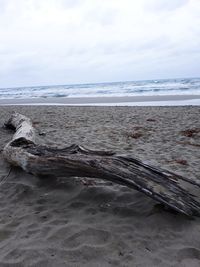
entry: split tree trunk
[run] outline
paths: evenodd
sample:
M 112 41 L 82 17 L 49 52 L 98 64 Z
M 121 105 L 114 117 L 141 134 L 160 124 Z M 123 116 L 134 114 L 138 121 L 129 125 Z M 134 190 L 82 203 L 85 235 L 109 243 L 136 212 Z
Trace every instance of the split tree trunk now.
M 4 126 L 17 130 L 12 139 L 5 147 L 3 151 L 4 157 L 13 165 L 21 167 L 26 172 L 43 177 L 83 177 L 103 179 L 135 189 L 179 212 L 191 216 L 200 214 L 200 203 L 195 200 L 192 195 L 183 188 L 180 183 L 183 180 L 191 184 L 199 186 L 199 182 L 195 180 L 191 180 L 162 169 L 150 166 L 137 159 L 127 156 L 120 156 L 112 152 L 100 151 L 93 151 L 74 144 L 72 146 L 62 149 L 48 147 L 35 144 L 35 132 L 30 119 L 15 112 Z

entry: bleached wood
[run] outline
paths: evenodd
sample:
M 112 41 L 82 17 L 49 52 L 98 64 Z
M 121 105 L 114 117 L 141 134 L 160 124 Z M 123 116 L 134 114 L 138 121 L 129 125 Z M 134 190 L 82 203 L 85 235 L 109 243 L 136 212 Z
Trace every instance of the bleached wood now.
M 195 180 L 189 179 L 160 168 L 150 166 L 135 158 L 128 156 L 121 156 L 109 151 L 93 151 L 75 144 L 69 147 L 62 149 L 36 145 L 34 142 L 35 138 L 35 132 L 30 119 L 20 114 L 15 113 L 6 124 L 6 126 L 17 130 L 11 142 L 6 145 L 3 151 L 4 157 L 12 164 L 20 167 L 27 172 L 43 177 L 82 177 L 95 178 L 108 180 L 118 184 L 124 185 L 137 190 L 179 212 L 190 216 L 200 214 L 200 203 L 195 200 L 191 194 L 182 187 L 182 181 L 199 186 L 199 182 Z
M 5 123 L 5 126 L 9 128 L 10 127 L 15 129 L 15 133 L 13 136 L 12 141 L 17 140 L 15 139 L 23 138 L 27 140 L 28 141 L 35 142 L 35 131 L 32 125 L 32 124 L 31 120 L 27 117 L 21 114 L 17 113 L 13 113 L 9 119 L 8 122 Z
M 30 119 L 27 117 L 21 114 L 14 112 L 9 119 L 5 124 L 6 127 L 15 130 L 15 134 L 13 136 L 12 140 L 4 147 L 3 154 L 6 159 L 13 165 L 17 166 L 21 166 L 24 170 L 27 163 L 28 157 L 30 156 L 24 149 L 19 146 L 13 146 L 13 144 L 19 144 L 20 146 L 20 143 L 25 144 L 31 143 L 34 144 L 35 140 L 35 130 Z

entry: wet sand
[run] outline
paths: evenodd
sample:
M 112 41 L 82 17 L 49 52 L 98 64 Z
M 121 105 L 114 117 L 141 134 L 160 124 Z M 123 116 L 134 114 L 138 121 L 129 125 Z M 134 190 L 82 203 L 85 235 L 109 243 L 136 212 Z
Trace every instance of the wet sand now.
M 48 104 L 52 104 L 77 105 L 81 105 L 102 104 L 129 103 L 150 102 L 158 102 L 163 101 L 167 102 L 174 101 L 172 102 L 177 101 L 177 103 L 180 101 L 194 100 L 198 100 L 200 106 L 200 95 L 168 95 L 164 96 L 141 96 L 119 97 L 92 97 L 72 98 L 58 97 L 50 98 L 52 97 L 46 98 L 42 98 L 20 99 L 1 99 L 0 101 L 0 105 L 5 105 L 10 104 L 8 105 L 29 104 L 42 104 L 40 105 Z

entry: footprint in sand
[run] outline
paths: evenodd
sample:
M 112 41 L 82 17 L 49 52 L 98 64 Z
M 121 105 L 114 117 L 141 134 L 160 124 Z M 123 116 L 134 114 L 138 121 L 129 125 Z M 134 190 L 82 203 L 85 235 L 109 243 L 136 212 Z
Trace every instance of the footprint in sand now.
M 1 242 L 7 239 L 12 238 L 12 236 L 13 232 L 9 230 L 3 229 L 1 230 L 0 231 L 0 242 Z
M 109 232 L 103 230 L 91 228 L 87 228 L 89 229 L 82 230 L 72 235 L 64 241 L 63 245 L 66 247 L 73 248 L 83 245 L 96 246 L 103 246 L 107 243 L 108 243 L 111 237 Z
M 195 248 L 189 247 L 185 247 L 187 248 L 180 249 L 177 254 L 178 260 L 181 261 L 182 261 L 186 259 L 195 259 L 200 260 L 200 250 Z M 200 262 L 199 265 L 200 267 Z

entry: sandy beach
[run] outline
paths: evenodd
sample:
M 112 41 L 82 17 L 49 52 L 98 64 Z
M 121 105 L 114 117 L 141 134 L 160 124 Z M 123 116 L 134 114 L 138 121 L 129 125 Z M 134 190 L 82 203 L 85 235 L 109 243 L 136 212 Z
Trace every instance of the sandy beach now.
M 63 267 L 95 266 L 152 267 L 195 267 L 200 266 L 200 218 L 189 219 L 182 215 L 163 210 L 157 203 L 143 194 L 119 185 L 114 185 L 107 182 L 84 179 L 41 180 L 20 170 L 9 166 L 0 153 L 0 267 L 34 267 L 38 266 Z M 152 164 L 191 178 L 200 178 L 200 107 L 185 106 L 181 107 L 92 107 L 42 106 L 0 106 L 0 123 L 1 127 L 0 142 L 1 151 L 6 143 L 12 138 L 12 132 L 7 130 L 2 127 L 5 121 L 14 110 L 31 118 L 36 129 L 37 137 L 37 143 L 61 147 L 69 146 L 74 143 L 94 149 L 112 150 L 118 153 L 128 154 Z M 200 196 L 200 189 L 187 188 L 197 196 Z M 197 130 L 190 136 L 184 131 L 192 129 Z

